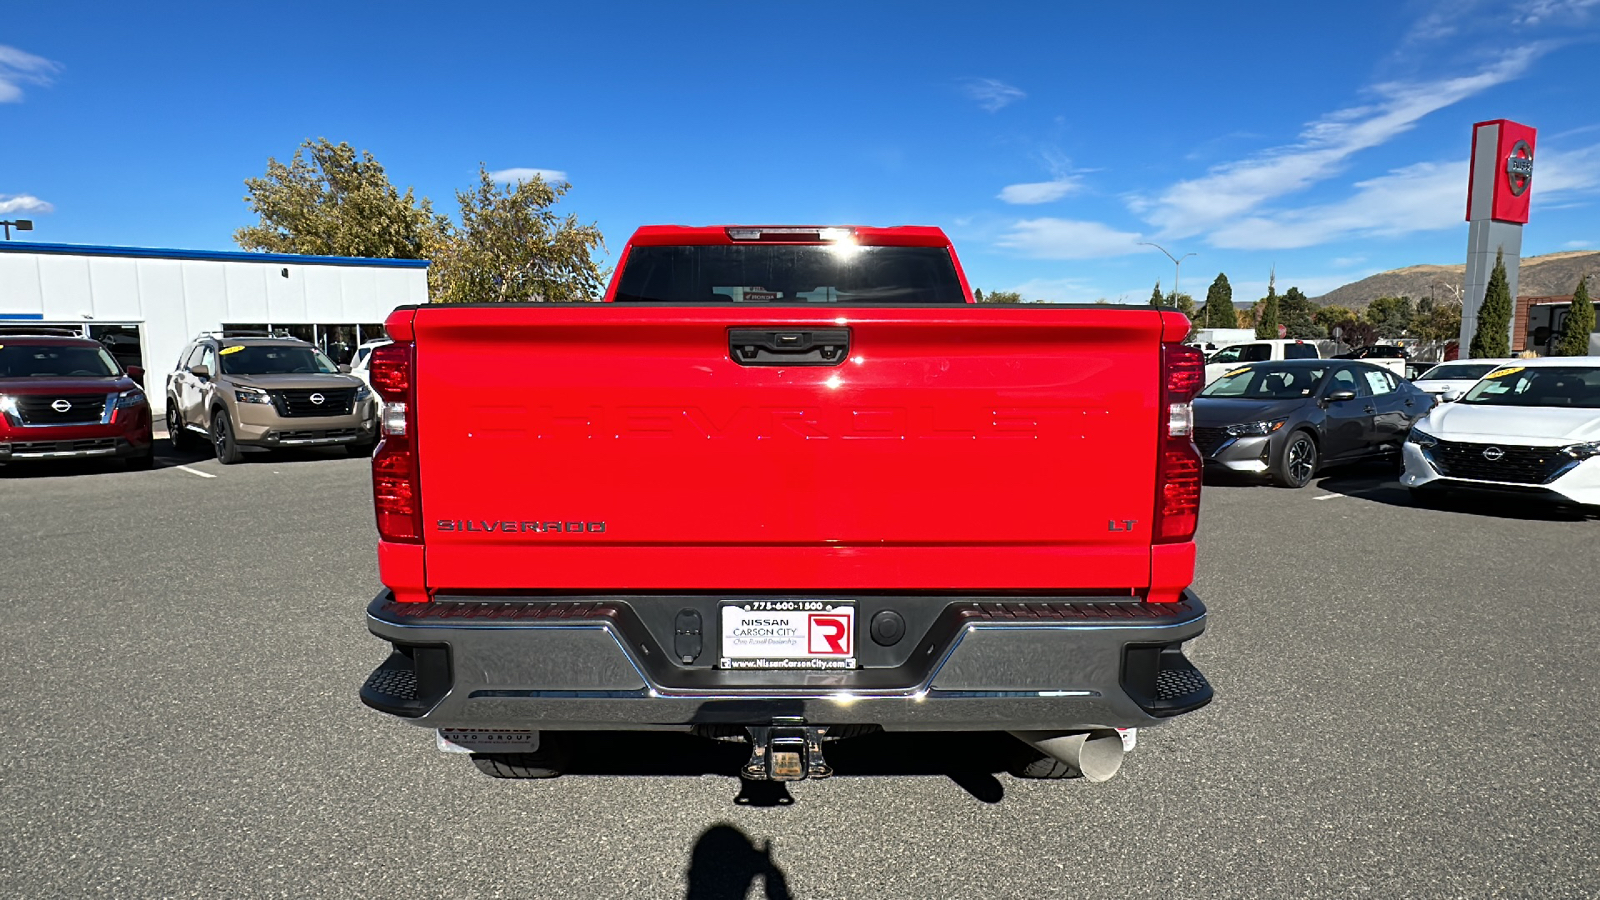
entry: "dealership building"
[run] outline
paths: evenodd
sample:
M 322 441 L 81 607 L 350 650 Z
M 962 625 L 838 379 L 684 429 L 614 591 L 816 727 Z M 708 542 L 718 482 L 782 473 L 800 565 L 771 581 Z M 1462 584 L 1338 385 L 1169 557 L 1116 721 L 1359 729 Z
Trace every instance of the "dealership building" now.
M 165 411 L 164 382 L 186 344 L 201 332 L 232 329 L 282 332 L 312 342 L 340 364 L 350 362 L 357 345 L 382 336 L 382 322 L 395 307 L 428 302 L 427 261 L 32 243 L 0 241 L 0 326 L 14 333 L 19 327 L 71 328 L 104 342 L 124 365 L 142 365 L 157 420 Z

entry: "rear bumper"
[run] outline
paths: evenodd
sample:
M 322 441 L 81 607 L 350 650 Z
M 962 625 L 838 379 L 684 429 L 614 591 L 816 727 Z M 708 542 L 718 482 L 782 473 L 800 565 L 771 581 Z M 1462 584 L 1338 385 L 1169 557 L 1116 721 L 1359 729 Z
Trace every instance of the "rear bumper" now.
M 910 633 L 899 665 L 830 672 L 751 672 L 679 665 L 662 649 L 631 598 L 398 604 L 385 592 L 368 607 L 368 628 L 395 648 L 360 690 L 365 704 L 425 727 L 575 730 L 684 729 L 699 725 L 761 725 L 796 716 L 811 724 L 871 724 L 890 730 L 1061 730 L 1147 726 L 1208 704 L 1213 689 L 1183 655 L 1180 645 L 1204 632 L 1205 608 L 1190 591 L 1179 603 L 1155 604 L 1109 599 L 948 599 L 922 634 Z

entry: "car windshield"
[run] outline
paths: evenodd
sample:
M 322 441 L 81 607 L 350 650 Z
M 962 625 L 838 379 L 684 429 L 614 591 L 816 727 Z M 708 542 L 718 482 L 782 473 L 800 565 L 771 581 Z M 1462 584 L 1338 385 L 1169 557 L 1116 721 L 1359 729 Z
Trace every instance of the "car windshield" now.
M 1497 364 L 1461 363 L 1454 363 L 1434 366 L 1416 380 L 1477 380 L 1496 368 Z
M 39 377 L 113 377 L 121 374 L 121 368 L 104 348 L 72 345 L 32 345 L 7 343 L 0 337 L 0 378 Z
M 614 299 L 624 302 L 694 303 L 708 302 L 781 304 L 848 303 L 953 304 L 967 301 L 948 250 L 940 247 L 894 247 L 815 245 L 733 245 L 640 246 L 630 249 Z
M 219 364 L 223 373 L 237 375 L 308 374 L 332 374 L 338 372 L 338 367 L 327 357 L 313 348 L 289 345 L 237 345 L 223 348 L 219 353 Z
M 1458 401 L 1463 404 L 1532 407 L 1600 408 L 1600 367 L 1564 366 L 1542 366 L 1536 367 L 1506 366 L 1489 373 Z
M 1291 399 L 1311 396 L 1327 371 L 1325 367 L 1260 365 L 1243 367 L 1228 372 L 1206 387 L 1199 396 L 1205 397 L 1251 399 Z

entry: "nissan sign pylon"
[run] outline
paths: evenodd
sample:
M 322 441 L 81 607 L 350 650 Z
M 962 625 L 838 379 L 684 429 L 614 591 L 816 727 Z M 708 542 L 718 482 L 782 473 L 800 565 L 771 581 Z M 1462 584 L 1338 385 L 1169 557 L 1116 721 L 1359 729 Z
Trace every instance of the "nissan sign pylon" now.
M 1481 122 L 1474 125 L 1467 206 L 1469 244 L 1465 272 L 1460 347 L 1464 355 L 1477 328 L 1477 319 L 1498 252 L 1503 252 L 1510 295 L 1514 303 L 1517 296 L 1523 227 L 1529 216 L 1536 129 L 1504 119 Z

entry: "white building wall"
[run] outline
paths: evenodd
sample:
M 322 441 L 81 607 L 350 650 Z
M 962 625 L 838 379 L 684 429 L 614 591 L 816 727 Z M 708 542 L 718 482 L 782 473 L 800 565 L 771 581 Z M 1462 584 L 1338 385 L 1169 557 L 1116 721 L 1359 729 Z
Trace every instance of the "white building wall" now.
M 397 306 L 428 303 L 426 267 L 395 262 L 264 255 L 199 253 L 191 259 L 184 252 L 49 245 L 48 251 L 18 242 L 0 245 L 0 324 L 26 324 L 28 319 L 56 323 L 136 323 L 142 325 L 142 347 L 152 404 L 158 416 L 164 414 L 164 384 L 183 347 L 200 331 L 218 329 L 225 323 L 316 324 L 382 323 Z

